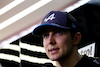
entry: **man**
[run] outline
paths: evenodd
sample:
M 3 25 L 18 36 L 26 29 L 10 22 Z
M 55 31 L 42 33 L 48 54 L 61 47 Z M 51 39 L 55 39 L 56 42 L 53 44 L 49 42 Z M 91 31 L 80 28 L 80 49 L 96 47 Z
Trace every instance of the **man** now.
M 56 61 L 56 66 L 59 67 L 99 67 L 99 63 L 96 59 L 95 62 L 93 58 L 88 58 L 88 57 L 84 55 L 85 56 L 81 56 L 78 52 L 77 46 L 79 43 L 81 39 L 81 33 L 79 31 L 78 27 L 75 23 L 77 22 L 75 18 L 73 16 L 66 12 L 58 11 L 52 11 L 48 13 L 44 18 L 41 24 L 42 25 L 40 25 L 33 30 L 33 35 L 42 36 L 43 38 L 43 45 L 45 49 L 47 55 L 52 61 Z

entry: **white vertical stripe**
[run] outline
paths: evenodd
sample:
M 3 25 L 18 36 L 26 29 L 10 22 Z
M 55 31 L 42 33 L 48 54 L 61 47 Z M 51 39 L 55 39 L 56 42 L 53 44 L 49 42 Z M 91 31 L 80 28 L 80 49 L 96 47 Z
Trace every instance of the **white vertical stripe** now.
M 25 0 L 16 0 L 12 2 L 6 6 L 1 9 L 0 10 L 0 15 L 1 15 L 13 8 L 24 1 Z
M 0 49 L 9 49 L 14 50 L 20 52 L 20 47 L 17 45 L 15 45 L 11 44 L 13 45 L 7 44 Z
M 43 64 L 49 62 L 53 64 L 55 66 L 56 66 L 55 62 L 50 60 L 50 59 L 38 58 L 25 55 L 21 54 L 20 56 L 21 60 L 29 61 L 30 62 Z
M 28 50 L 33 51 L 44 53 L 45 53 L 45 51 L 43 47 L 36 46 L 34 45 L 30 45 L 23 43 L 20 42 L 20 47 Z
M 20 63 L 20 58 L 16 56 L 7 54 L 0 53 L 0 58 L 3 59 L 13 61 Z
M 90 1 L 92 0 L 79 0 L 78 2 L 70 6 L 63 11 L 65 11 L 69 12 L 85 4 Z
M 5 21 L 0 24 L 0 30 L 11 24 L 20 19 L 32 12 L 38 9 L 51 1 L 53 0 L 41 0 L 38 2 L 26 9 L 16 15 Z

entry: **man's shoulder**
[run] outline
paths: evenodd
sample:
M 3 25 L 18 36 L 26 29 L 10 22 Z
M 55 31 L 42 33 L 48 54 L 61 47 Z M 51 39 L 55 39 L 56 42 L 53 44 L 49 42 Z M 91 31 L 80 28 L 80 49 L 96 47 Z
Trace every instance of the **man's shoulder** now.
M 94 63 L 99 64 L 100 64 L 100 58 L 96 57 L 86 57 Z
M 87 60 L 91 61 L 90 62 L 91 67 L 93 64 L 94 67 L 98 66 L 96 67 L 100 67 L 100 58 L 94 57 L 87 57 Z
M 85 55 L 84 55 L 81 60 L 77 63 L 75 67 L 100 67 L 100 58 L 90 57 L 89 57 Z

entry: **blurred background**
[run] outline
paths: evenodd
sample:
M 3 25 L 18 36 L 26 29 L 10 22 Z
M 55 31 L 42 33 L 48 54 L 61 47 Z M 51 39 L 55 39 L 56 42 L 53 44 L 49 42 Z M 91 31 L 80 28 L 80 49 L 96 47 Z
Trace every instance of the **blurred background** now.
M 32 36 L 32 33 L 31 33 L 35 27 L 39 25 L 45 15 L 52 10 L 58 10 L 65 11 L 70 13 L 76 18 L 78 22 L 76 24 L 80 27 L 82 35 L 82 39 L 79 45 L 78 44 L 78 49 L 79 53 L 83 55 L 86 54 L 91 57 L 100 57 L 100 52 L 99 54 L 100 48 L 100 18 L 100 1 L 98 0 L 10 0 L 4 1 L 6 0 L 0 0 L 0 67 L 34 67 L 51 66 L 55 66 L 55 62 L 49 60 L 45 53 L 45 51 L 42 45 L 42 38 L 40 37 Z

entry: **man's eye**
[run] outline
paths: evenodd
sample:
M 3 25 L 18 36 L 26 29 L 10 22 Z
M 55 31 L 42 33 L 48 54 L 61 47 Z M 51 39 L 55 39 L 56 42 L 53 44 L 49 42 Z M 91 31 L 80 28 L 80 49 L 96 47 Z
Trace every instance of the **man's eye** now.
M 43 34 L 43 36 L 41 37 L 45 38 L 49 36 L 49 34 Z
M 56 34 L 57 35 L 61 35 L 63 33 L 61 31 L 57 31 Z

